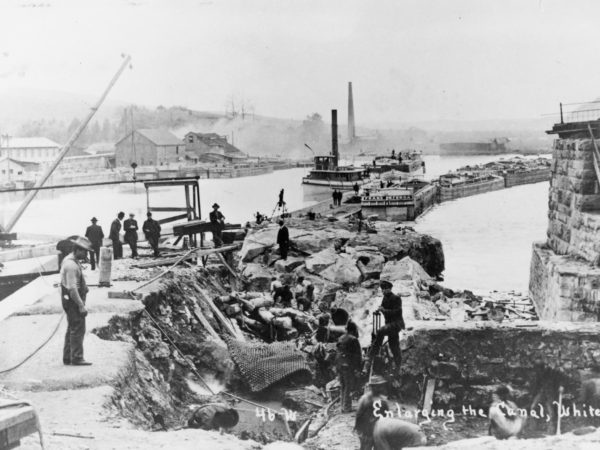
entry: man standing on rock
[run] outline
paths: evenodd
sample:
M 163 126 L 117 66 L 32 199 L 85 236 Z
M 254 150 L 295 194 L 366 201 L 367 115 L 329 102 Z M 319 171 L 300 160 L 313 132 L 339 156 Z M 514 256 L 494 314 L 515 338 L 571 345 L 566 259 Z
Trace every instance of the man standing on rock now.
M 99 256 L 100 248 L 102 245 L 102 239 L 104 238 L 104 234 L 102 229 L 97 223 L 97 219 L 98 218 L 94 217 L 91 219 L 92 225 L 88 226 L 86 230 L 85 236 L 90 240 L 93 250 L 89 255 L 90 256 L 91 270 L 95 270 L 96 262 L 100 262 Z
M 362 350 L 358 338 L 358 330 L 357 326 L 354 322 L 349 321 L 346 326 L 346 333 L 339 338 L 337 344 L 337 350 L 336 365 L 339 379 L 341 394 L 341 408 L 343 414 L 352 411 L 352 405 L 351 394 L 355 389 L 362 364 Z
M 123 254 L 123 250 L 119 235 L 121 228 L 121 222 L 125 216 L 125 212 L 119 212 L 117 218 L 112 221 L 109 235 L 109 239 L 111 239 L 113 244 L 113 256 L 115 260 L 122 258 Z
M 279 221 L 280 228 L 278 232 L 277 239 L 277 243 L 279 247 L 281 257 L 283 260 L 287 260 L 287 256 L 289 248 L 289 232 L 283 220 Z
M 392 293 L 392 283 L 382 279 L 380 286 L 383 293 L 383 299 L 381 305 L 377 311 L 382 313 L 385 319 L 385 325 L 378 330 L 375 336 L 375 340 L 372 344 L 369 356 L 370 363 L 372 364 L 374 359 L 378 354 L 385 336 L 387 336 L 390 349 L 394 357 L 396 373 L 400 375 L 401 359 L 401 353 L 399 339 L 399 332 L 405 328 L 405 325 L 402 312 L 402 299 L 397 295 Z
M 92 364 L 84 360 L 83 343 L 86 328 L 86 320 L 87 312 L 85 304 L 88 288 L 84 279 L 81 266 L 79 261 L 85 259 L 88 252 L 94 251 L 90 241 L 86 237 L 78 237 L 72 241 L 74 245 L 73 251 L 63 260 L 60 273 L 61 285 L 61 299 L 63 308 L 66 314 L 68 324 L 63 349 L 63 364 L 68 365 L 83 366 Z
M 357 432 L 360 440 L 360 450 L 372 450 L 374 444 L 373 435 L 374 427 L 381 416 L 385 417 L 385 412 L 391 409 L 385 396 L 386 381 L 382 376 L 375 375 L 370 378 L 369 384 L 370 390 L 361 397 L 358 404 L 354 428 Z
M 131 258 L 138 258 L 137 247 L 138 236 L 137 232 L 139 228 L 137 222 L 134 218 L 134 213 L 129 213 L 129 219 L 125 220 L 124 224 L 125 236 L 124 235 L 125 242 L 129 244 L 131 251 Z
M 143 231 L 145 235 L 146 239 L 153 250 L 154 258 L 159 256 L 158 244 L 161 232 L 161 228 L 159 222 L 153 219 L 152 218 L 152 213 L 147 211 L 147 219 L 143 225 Z
M 224 228 L 224 222 L 225 218 L 223 214 L 219 210 L 220 206 L 215 202 L 212 207 L 213 207 L 213 211 L 210 212 L 209 216 L 211 224 L 211 230 L 213 237 L 214 247 L 221 247 L 223 243 L 222 238 L 222 232 Z

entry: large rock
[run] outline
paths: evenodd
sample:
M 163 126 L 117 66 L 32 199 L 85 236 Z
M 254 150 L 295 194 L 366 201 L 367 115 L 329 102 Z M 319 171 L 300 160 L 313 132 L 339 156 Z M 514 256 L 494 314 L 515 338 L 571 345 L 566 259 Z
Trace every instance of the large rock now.
M 430 282 L 432 280 L 428 273 L 423 269 L 419 263 L 407 256 L 399 261 L 390 261 L 385 264 L 383 270 L 380 275 L 380 279 L 392 282 L 399 281 L 412 281 L 416 283 L 424 281 Z
M 328 248 L 312 255 L 305 260 L 306 268 L 309 272 L 318 274 L 332 265 L 337 261 L 338 255 L 336 251 L 332 248 Z
M 337 243 L 341 245 L 354 236 L 354 233 L 344 229 L 324 228 L 326 229 L 303 231 L 294 233 L 290 232 L 290 240 L 292 241 L 292 245 L 300 251 L 309 254 L 314 254 L 319 252 L 324 249 L 334 247 Z
M 375 246 L 388 261 L 393 260 L 399 260 L 407 256 L 418 262 L 429 275 L 433 277 L 439 276 L 444 271 L 444 256 L 441 242 L 433 237 L 409 230 L 396 231 L 392 229 L 379 231 L 375 234 L 360 234 L 356 235 L 349 240 L 346 245 L 357 248 L 360 246 Z
M 361 250 L 353 252 L 352 256 L 357 262 L 359 261 L 363 264 L 363 268 L 364 274 L 366 278 L 379 278 L 384 266 L 385 262 L 385 257 L 381 253 L 377 251 L 365 250 Z
M 268 249 L 276 245 L 278 229 L 276 226 L 269 226 L 269 227 L 261 229 L 247 235 L 245 239 L 239 255 L 242 262 L 249 262 L 258 256 L 264 253 Z
M 242 272 L 242 276 L 245 277 L 248 282 L 247 289 L 251 291 L 269 291 L 272 275 L 270 272 L 261 265 L 256 263 L 250 263 L 245 265 Z
M 293 271 L 297 268 L 304 264 L 304 260 L 300 258 L 289 257 L 285 260 L 280 259 L 275 262 L 274 267 L 277 271 L 284 273 L 289 273 Z
M 343 285 L 352 285 L 360 283 L 361 279 L 361 274 L 356 265 L 356 262 L 348 255 L 338 255 L 336 262 L 321 273 L 322 277 L 330 281 Z

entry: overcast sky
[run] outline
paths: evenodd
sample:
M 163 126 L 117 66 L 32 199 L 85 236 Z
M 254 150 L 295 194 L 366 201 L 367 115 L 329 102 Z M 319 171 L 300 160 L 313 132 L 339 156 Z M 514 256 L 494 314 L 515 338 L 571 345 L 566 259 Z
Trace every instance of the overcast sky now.
M 326 114 L 336 106 L 345 115 L 348 81 L 353 81 L 357 122 L 364 124 L 434 120 L 460 120 L 534 118 L 556 111 L 558 102 L 576 102 L 594 99 L 600 94 L 600 1 L 546 1 L 536 0 L 494 1 L 472 0 L 358 1 L 214 0 L 210 1 L 168 0 L 3 0 L 0 6 L 0 82 L 3 88 L 36 88 L 99 95 L 119 65 L 122 51 L 133 55 L 133 68 L 122 76 L 110 98 L 153 106 L 178 104 L 201 110 L 223 111 L 227 98 L 233 94 L 250 99 L 259 114 L 288 118 L 301 118 L 316 111 Z

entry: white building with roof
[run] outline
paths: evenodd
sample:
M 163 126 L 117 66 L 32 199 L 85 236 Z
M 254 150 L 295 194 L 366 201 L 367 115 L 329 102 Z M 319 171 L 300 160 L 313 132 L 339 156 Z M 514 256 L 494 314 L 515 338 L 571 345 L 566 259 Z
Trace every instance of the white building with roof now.
M 4 136 L 0 141 L 0 158 L 8 158 L 19 161 L 40 163 L 53 161 L 60 151 L 61 146 L 55 142 L 45 137 L 10 137 Z

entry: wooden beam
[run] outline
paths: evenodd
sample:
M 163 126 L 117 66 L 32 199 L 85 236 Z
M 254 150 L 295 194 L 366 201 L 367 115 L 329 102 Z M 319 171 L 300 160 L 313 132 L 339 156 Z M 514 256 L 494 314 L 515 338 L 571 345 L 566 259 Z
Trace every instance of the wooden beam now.
M 171 212 L 184 211 L 188 211 L 191 209 L 188 207 L 150 207 L 149 209 L 150 211 L 163 212 Z M 188 217 L 186 213 L 186 218 Z

